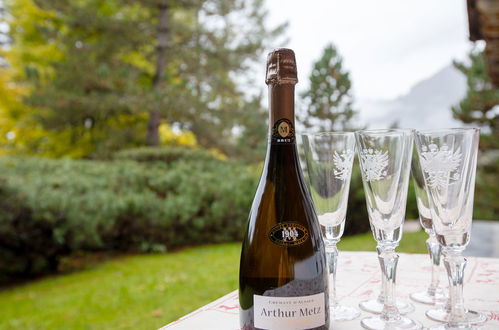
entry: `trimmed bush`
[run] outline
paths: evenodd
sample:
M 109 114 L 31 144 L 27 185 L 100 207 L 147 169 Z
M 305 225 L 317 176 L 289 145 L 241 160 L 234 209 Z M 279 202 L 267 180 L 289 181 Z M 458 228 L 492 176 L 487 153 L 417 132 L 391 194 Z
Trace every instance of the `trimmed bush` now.
M 170 163 L 178 161 L 197 162 L 202 162 L 219 161 L 211 152 L 201 149 L 197 149 L 182 147 L 139 147 L 141 148 L 128 149 L 114 153 L 114 159 L 121 160 L 132 160 L 140 162 L 157 162 Z
M 370 230 L 369 220 L 366 205 L 365 197 L 360 169 L 356 160 L 352 169 L 352 173 L 347 211 L 347 216 L 346 218 L 344 235 L 347 236 L 366 232 Z
M 4 274 L 29 276 L 57 270 L 61 258 L 79 251 L 117 250 L 138 252 L 161 251 L 173 247 L 240 240 L 257 182 L 257 176 L 243 166 L 214 159 L 201 161 L 193 155 L 190 162 L 178 159 L 166 162 L 141 163 L 136 161 L 124 160 L 106 162 L 79 160 L 59 160 L 23 157 L 0 157 L 0 273 Z
M 499 157 L 496 155 L 491 157 L 491 161 L 480 164 L 477 170 L 475 194 L 474 199 L 474 214 L 473 212 L 474 219 L 487 220 L 499 220 L 499 204 L 497 200 L 499 196 L 499 185 L 497 184 L 499 176 Z
M 0 157 L 0 275 L 5 276 L 27 277 L 58 270 L 61 258 L 82 251 L 105 251 L 160 252 L 176 247 L 241 240 L 260 172 L 248 166 L 216 159 L 211 153 L 201 150 L 181 148 L 142 148 L 119 152 L 113 161 L 101 161 L 35 158 L 31 157 Z M 359 168 L 355 165 L 352 178 L 345 235 L 349 235 L 369 231 L 369 225 Z M 408 194 L 413 195 L 413 190 L 411 186 Z

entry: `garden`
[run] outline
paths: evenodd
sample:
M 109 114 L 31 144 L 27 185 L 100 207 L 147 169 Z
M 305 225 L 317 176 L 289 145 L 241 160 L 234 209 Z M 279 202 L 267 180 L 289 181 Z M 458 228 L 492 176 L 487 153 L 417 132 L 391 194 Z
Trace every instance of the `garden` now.
M 105 1 L 0 0 L 0 329 L 150 329 L 160 327 L 237 288 L 241 242 L 267 147 L 268 112 L 263 80 L 254 68 L 264 66 L 266 51 L 288 43 L 288 23 L 270 26 L 264 0 L 146 1 L 109 0 Z M 499 173 L 497 115 L 499 92 L 491 83 L 487 73 L 484 49 L 474 48 L 464 61 L 452 64 L 466 79 L 468 89 L 462 100 L 446 110 L 462 124 L 482 127 L 476 186 L 474 219 L 499 220 L 497 177 Z M 297 130 L 352 131 L 368 127 L 355 100 L 352 77 L 337 46 L 330 42 L 317 51 L 309 75 L 296 96 Z M 376 243 L 371 235 L 358 160 L 354 161 L 344 236 L 338 246 L 341 251 L 375 251 Z M 397 252 L 426 253 L 424 230 L 405 232 Z M 406 219 L 417 222 L 419 218 L 412 181 L 409 186 Z M 398 122 L 387 122 L 387 126 L 396 127 Z

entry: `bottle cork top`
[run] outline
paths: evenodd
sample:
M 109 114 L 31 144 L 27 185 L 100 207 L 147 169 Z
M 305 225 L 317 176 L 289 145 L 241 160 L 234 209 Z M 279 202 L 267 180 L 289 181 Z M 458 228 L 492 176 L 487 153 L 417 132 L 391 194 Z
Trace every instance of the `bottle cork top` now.
M 279 48 L 281 49 L 276 49 L 269 53 L 267 58 L 266 83 L 267 85 L 276 84 L 295 84 L 298 82 L 297 75 L 297 70 L 295 56 L 293 50 L 284 48 Z

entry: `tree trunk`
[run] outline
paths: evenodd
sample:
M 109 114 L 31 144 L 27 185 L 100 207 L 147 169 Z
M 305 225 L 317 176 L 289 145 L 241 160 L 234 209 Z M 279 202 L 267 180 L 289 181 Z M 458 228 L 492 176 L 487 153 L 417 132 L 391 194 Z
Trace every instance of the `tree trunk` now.
M 166 64 L 166 51 L 168 40 L 169 11 L 168 0 L 163 0 L 158 3 L 158 17 L 157 36 L 156 59 L 156 64 L 155 73 L 152 86 L 153 90 L 160 88 L 164 77 L 164 72 Z M 147 144 L 151 146 L 155 146 L 159 145 L 159 128 L 161 117 L 161 109 L 155 109 L 149 113 L 149 119 L 147 129 Z

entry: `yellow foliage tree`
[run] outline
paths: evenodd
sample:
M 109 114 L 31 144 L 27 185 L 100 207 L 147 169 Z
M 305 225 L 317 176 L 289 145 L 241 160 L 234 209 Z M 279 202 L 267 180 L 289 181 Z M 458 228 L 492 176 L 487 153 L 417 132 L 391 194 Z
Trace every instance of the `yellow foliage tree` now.
M 175 130 L 171 128 L 171 126 L 166 123 L 162 123 L 159 128 L 160 141 L 161 145 L 168 146 L 179 146 L 196 147 L 197 145 L 196 137 L 192 132 L 184 130 Z

